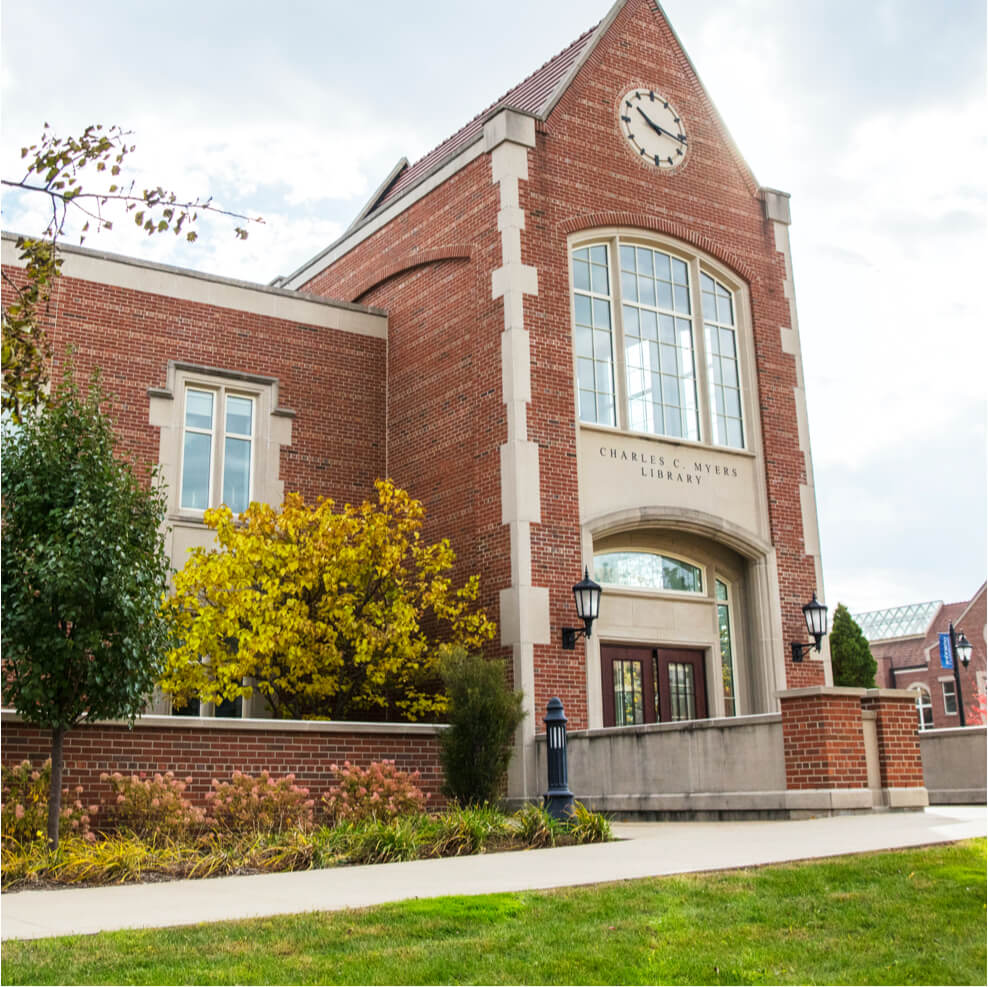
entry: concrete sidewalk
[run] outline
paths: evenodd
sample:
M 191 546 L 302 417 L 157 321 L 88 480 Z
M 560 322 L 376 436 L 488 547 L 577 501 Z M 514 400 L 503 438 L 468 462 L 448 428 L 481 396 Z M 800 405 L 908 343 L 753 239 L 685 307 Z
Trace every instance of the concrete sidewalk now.
M 698 871 L 735 868 L 809 858 L 947 842 L 986 835 L 986 811 L 984 806 L 936 806 L 921 812 L 881 813 L 788 821 L 649 823 L 614 824 L 621 842 L 584 846 L 312 871 L 96 888 L 25 891 L 2 895 L 2 939 L 24 939 L 132 928 L 161 927 L 283 914 L 356 908 L 405 899 L 542 889 Z

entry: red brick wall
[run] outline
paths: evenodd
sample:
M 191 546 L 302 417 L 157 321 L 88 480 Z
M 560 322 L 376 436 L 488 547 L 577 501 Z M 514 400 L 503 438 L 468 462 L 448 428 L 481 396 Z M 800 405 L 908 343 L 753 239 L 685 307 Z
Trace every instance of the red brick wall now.
M 848 789 L 868 787 L 860 697 L 856 695 L 782 696 L 781 701 L 782 725 L 787 789 Z
M 77 380 L 87 381 L 92 369 L 99 366 L 107 399 L 105 406 L 126 453 L 147 466 L 158 462 L 160 429 L 150 426 L 148 388 L 165 386 L 169 359 L 278 378 L 280 405 L 295 411 L 291 446 L 282 448 L 280 473 L 287 492 L 300 491 L 309 500 L 328 495 L 339 501 L 361 501 L 373 493 L 373 481 L 384 473 L 385 340 L 359 334 L 304 327 L 295 322 L 62 276 L 52 298 L 49 336 L 55 357 L 53 377 L 57 381 L 63 373 L 66 348 L 73 346 Z M 16 281 L 24 276 L 19 268 L 4 269 Z
M 871 694 L 862 699 L 862 708 L 876 712 L 876 726 L 882 787 L 922 787 L 924 783 L 923 767 L 920 750 L 915 702 L 909 697 L 882 696 Z
M 361 766 L 384 759 L 393 760 L 401 771 L 421 771 L 420 788 L 430 794 L 430 804 L 441 804 L 442 777 L 435 734 L 331 732 L 215 726 L 197 720 L 194 726 L 153 725 L 145 719 L 131 730 L 124 726 L 102 725 L 77 727 L 66 735 L 64 747 L 64 784 L 71 789 L 80 784 L 84 788 L 83 801 L 88 804 L 110 795 L 109 785 L 99 780 L 100 773 L 173 772 L 180 778 L 193 777 L 188 793 L 192 801 L 203 806 L 213 778 L 226 782 L 235 769 L 254 776 L 264 769 L 279 777 L 292 772 L 317 800 L 336 780 L 330 766 L 348 760 Z M 3 726 L 2 765 L 13 766 L 26 759 L 39 765 L 50 756 L 50 732 L 5 719 Z

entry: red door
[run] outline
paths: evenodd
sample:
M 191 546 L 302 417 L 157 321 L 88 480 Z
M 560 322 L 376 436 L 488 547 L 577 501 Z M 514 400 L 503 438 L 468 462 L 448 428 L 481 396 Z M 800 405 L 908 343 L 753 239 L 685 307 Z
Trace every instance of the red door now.
M 670 649 L 639 646 L 601 644 L 603 715 L 605 727 L 706 718 L 707 712 L 703 652 L 689 649 Z

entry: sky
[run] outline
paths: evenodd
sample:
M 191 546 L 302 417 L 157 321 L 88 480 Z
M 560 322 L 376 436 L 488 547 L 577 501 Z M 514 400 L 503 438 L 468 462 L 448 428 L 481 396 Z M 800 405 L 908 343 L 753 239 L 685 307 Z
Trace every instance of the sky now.
M 986 408 L 988 239 L 986 232 L 985 6 L 982 0 L 663 0 L 663 7 L 759 184 L 792 193 L 792 251 L 808 405 L 827 601 L 858 612 L 920 601 L 968 599 L 986 577 Z M 422 5 L 395 2 L 176 0 L 3 0 L 0 81 L 0 166 L 4 178 L 21 178 L 20 147 L 36 142 L 46 121 L 62 136 L 78 133 L 89 123 L 118 124 L 134 133 L 130 173 L 139 187 L 161 185 L 187 196 L 211 195 L 218 206 L 265 218 L 242 244 L 227 223 L 203 222 L 198 243 L 142 235 L 125 221 L 85 245 L 260 283 L 292 271 L 339 236 L 401 156 L 415 161 L 607 14 L 607 0 L 502 0 L 494 5 L 438 0 Z M 46 221 L 39 203 L 5 194 L 1 218 L 5 230 L 39 233 Z

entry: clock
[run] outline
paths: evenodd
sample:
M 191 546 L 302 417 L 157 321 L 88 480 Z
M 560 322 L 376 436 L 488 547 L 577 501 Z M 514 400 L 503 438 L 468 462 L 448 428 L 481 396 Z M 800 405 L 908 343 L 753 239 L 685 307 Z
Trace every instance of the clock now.
M 644 163 L 661 170 L 670 171 L 680 166 L 685 160 L 688 148 L 688 139 L 685 127 L 678 113 L 669 101 L 654 90 L 639 88 L 628 91 L 621 99 L 618 112 L 620 129 L 629 147 Z

